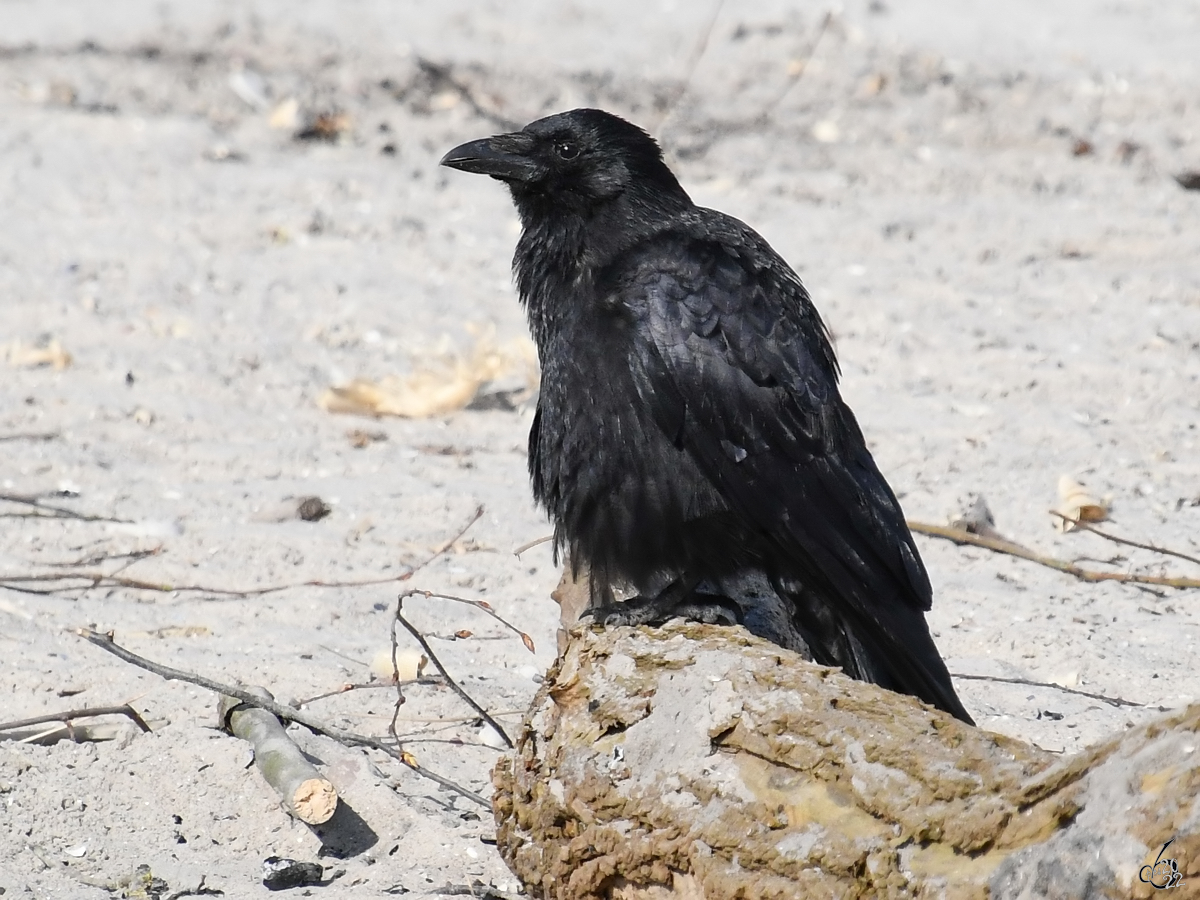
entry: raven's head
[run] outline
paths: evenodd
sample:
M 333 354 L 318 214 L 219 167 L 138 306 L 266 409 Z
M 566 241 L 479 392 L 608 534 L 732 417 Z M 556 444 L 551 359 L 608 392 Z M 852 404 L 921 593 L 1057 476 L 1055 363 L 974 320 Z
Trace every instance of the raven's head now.
M 632 194 L 664 204 L 691 203 L 664 161 L 657 143 L 645 131 L 615 115 L 597 109 L 577 109 L 534 121 L 518 132 L 498 135 L 457 146 L 443 157 L 441 165 L 487 175 L 507 183 L 520 210 L 536 207 L 540 213 L 552 207 L 562 212 L 585 212 L 620 197 Z

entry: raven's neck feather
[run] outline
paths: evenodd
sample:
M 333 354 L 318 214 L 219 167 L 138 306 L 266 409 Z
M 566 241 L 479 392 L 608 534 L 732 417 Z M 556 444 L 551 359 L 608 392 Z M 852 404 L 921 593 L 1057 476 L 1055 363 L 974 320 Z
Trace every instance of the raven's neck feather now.
M 562 196 L 513 194 L 523 228 L 512 262 L 520 299 L 525 308 L 535 342 L 541 351 L 570 304 L 572 295 L 587 290 L 594 275 L 636 244 L 671 227 L 683 213 L 696 207 L 674 179 L 671 188 L 629 189 L 616 197 L 589 205 Z

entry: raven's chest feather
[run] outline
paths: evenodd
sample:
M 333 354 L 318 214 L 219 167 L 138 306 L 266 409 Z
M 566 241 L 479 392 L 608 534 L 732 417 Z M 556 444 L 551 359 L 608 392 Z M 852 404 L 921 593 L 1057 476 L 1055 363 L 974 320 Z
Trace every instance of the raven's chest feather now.
M 666 436 L 638 388 L 636 366 L 638 333 L 634 321 L 615 305 L 599 303 L 580 304 L 542 334 L 542 383 L 538 414 L 530 438 L 530 470 L 535 497 L 546 508 L 555 525 L 558 541 L 577 559 L 617 580 L 641 583 L 687 565 L 686 537 L 691 524 L 725 508 L 723 503 L 687 453 Z
M 581 305 L 555 323 L 542 342 L 542 378 L 537 427 L 531 437 L 531 473 L 538 498 L 557 521 L 570 514 L 570 506 L 601 502 L 598 495 L 645 474 L 652 454 L 664 454 L 663 440 L 643 410 L 631 369 L 633 335 L 630 321 L 618 311 L 598 304 Z

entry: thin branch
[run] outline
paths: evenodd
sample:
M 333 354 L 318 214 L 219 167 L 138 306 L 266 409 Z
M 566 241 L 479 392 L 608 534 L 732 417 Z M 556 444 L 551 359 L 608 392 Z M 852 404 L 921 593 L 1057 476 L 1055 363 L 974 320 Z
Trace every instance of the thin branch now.
M 675 89 L 664 104 L 661 116 L 647 128 L 652 133 L 659 131 L 673 113 L 677 105 L 690 87 L 696 68 L 706 52 L 710 37 L 724 4 L 724 0 L 717 0 L 707 23 L 697 38 L 685 67 L 683 76 Z
M 1104 702 L 1116 707 L 1127 707 L 1157 709 L 1157 711 L 1165 711 L 1166 707 L 1152 707 L 1147 704 L 1140 703 L 1079 690 L 1052 683 L 998 676 L 975 675 L 959 673 L 951 673 L 952 677 L 967 680 L 984 681 L 1053 689 L 1058 691 Z
M 1049 510 L 1051 514 L 1076 527 L 1093 533 L 1102 538 L 1120 545 L 1128 546 L 1178 558 L 1195 564 L 1200 565 L 1200 559 L 1180 552 L 1150 544 L 1143 543 L 1120 537 L 1095 527 L 1088 522 L 1067 516 L 1055 510 Z
M 407 580 L 442 556 L 461 539 L 482 516 L 485 510 L 484 505 L 479 505 L 463 527 L 452 537 L 436 547 L 428 558 L 414 567 L 400 580 Z
M 121 519 L 104 516 L 82 514 L 64 507 L 42 504 L 38 495 L 28 495 L 0 493 L 0 501 L 26 506 L 42 511 L 36 514 L 26 516 L 32 518 L 68 518 L 82 521 L 131 524 L 131 520 Z M 52 513 L 44 516 L 41 512 Z
M 201 593 L 232 598 L 250 598 L 305 587 L 328 588 L 338 588 L 372 586 L 408 581 L 417 569 L 411 569 L 401 574 L 377 578 L 342 581 L 309 580 L 249 589 L 231 589 L 200 585 L 179 585 L 120 577 L 100 572 L 86 572 L 9 575 L 0 576 L 0 588 L 6 588 L 16 584 L 47 583 L 76 580 L 90 582 L 86 585 L 66 586 L 46 591 L 33 591 L 37 593 L 55 594 L 61 591 L 85 591 L 97 588 L 123 588 L 164 593 Z
M 341 581 L 310 580 L 250 589 L 231 589 L 200 585 L 181 585 L 120 577 L 115 574 L 95 570 L 57 573 L 18 574 L 0 576 L 0 588 L 25 593 L 55 596 L 61 596 L 63 592 L 87 591 L 99 588 L 122 588 L 160 593 L 199 593 L 231 598 L 257 597 L 301 587 L 338 588 L 373 586 L 406 581 L 446 553 L 483 515 L 484 507 L 479 505 L 466 523 L 452 538 L 438 546 L 427 559 L 401 574 L 376 578 Z M 82 581 L 86 584 L 54 586 L 49 590 L 39 590 L 19 585 L 40 584 L 56 585 L 60 582 Z M 0 499 L 15 502 L 16 495 L 0 495 Z M 21 502 L 33 503 L 27 496 Z
M 1117 566 L 1123 563 L 1128 562 L 1128 558 L 1120 555 L 1117 555 L 1106 559 L 1084 556 L 1075 557 L 1070 561 L 1076 565 L 1087 562 L 1096 563 L 1104 565 Z
M 165 679 L 181 681 L 232 697 L 246 704 L 261 708 L 286 721 L 293 721 L 346 746 L 358 746 L 379 750 L 418 774 L 489 809 L 491 804 L 480 795 L 419 765 L 413 757 L 402 749 L 379 739 L 338 729 L 305 712 L 263 697 L 244 688 L 219 682 L 197 674 L 169 667 L 142 657 L 116 643 L 111 633 L 100 633 L 88 628 L 77 628 L 73 633 L 130 664 L 151 672 Z
M 0 576 L 0 588 L 55 596 L 68 591 L 85 591 L 97 588 L 122 588 L 163 593 L 199 593 L 230 598 L 245 598 L 261 596 L 301 587 L 338 588 L 372 586 L 406 581 L 412 577 L 414 569 L 398 575 L 347 581 L 334 581 L 310 580 L 249 589 L 232 589 L 201 585 L 181 585 L 120 577 L 96 571 L 7 575 Z M 51 584 L 68 581 L 83 581 L 88 583 L 79 585 L 66 585 L 42 591 L 19 587 L 24 584 Z
M 324 644 L 316 645 L 321 649 L 350 663 L 369 669 L 369 663 L 350 656 Z
M 419 595 L 429 599 L 441 599 L 468 605 L 483 612 L 518 635 L 527 649 L 532 653 L 536 652 L 535 645 L 531 637 L 498 614 L 490 604 L 482 600 L 474 600 L 453 595 L 449 595 L 418 589 L 414 589 L 404 593 L 404 597 Z
M 784 86 L 773 99 L 766 104 L 757 117 L 756 121 L 760 123 L 767 121 L 774 111 L 801 79 L 807 70 L 808 65 L 833 21 L 834 12 L 830 10 L 825 13 L 820 23 L 806 55 L 799 60 L 799 64 L 794 71 L 790 73 Z
M 960 545 L 974 546 L 1033 562 L 1073 576 L 1085 582 L 1102 582 L 1107 581 L 1135 585 L 1151 585 L 1181 589 L 1191 589 L 1200 588 L 1200 579 L 1104 572 L 1084 569 L 1070 562 L 1040 554 L 1012 541 L 973 534 L 964 530 L 947 526 L 941 526 L 910 520 L 907 524 L 911 531 L 928 536 L 948 540 Z
M 28 433 L 13 433 L 0 435 L 0 442 L 5 442 L 22 440 L 37 441 L 48 441 L 58 439 L 61 435 L 57 432 L 30 432 Z
M 432 717 L 402 717 L 397 721 L 417 724 L 440 724 L 452 725 L 473 722 L 479 719 L 475 714 L 471 716 L 453 717 L 440 716 Z M 527 711 L 523 709 L 510 709 L 493 712 L 492 716 L 522 716 Z
M 552 535 L 546 535 L 527 542 L 513 550 L 513 555 L 519 558 L 525 552 L 538 545 L 552 541 L 555 537 Z
M 426 654 L 452 689 L 473 709 L 478 712 L 484 721 L 495 730 L 510 750 L 515 746 L 502 726 L 451 677 L 424 636 L 403 616 L 402 607 L 404 598 L 418 594 L 425 595 L 424 591 L 410 591 L 398 596 L 395 619 L 402 626 L 417 640 Z M 393 642 L 395 633 L 393 629 Z M 395 658 L 395 650 L 392 657 Z
M 399 685 L 410 685 L 414 684 L 427 685 L 434 685 L 442 683 L 440 679 L 431 677 L 422 677 L 405 681 L 398 681 L 388 682 L 376 681 L 365 683 L 345 683 L 333 690 L 322 693 L 306 699 L 295 701 L 295 708 L 301 708 L 307 706 L 317 701 L 359 690 L 390 689 Z M 394 674 L 398 675 L 398 671 Z
M 149 549 L 110 554 L 104 553 L 68 562 L 48 562 L 40 564 L 54 568 L 76 568 L 82 566 L 96 565 L 105 562 L 122 559 L 126 560 L 137 561 L 147 557 L 159 555 L 163 549 L 162 545 Z
M 23 588 L 18 586 L 6 584 L 0 582 L 0 588 L 20 593 L 43 596 L 59 596 L 54 590 L 40 590 L 29 588 Z
M 392 716 L 388 726 L 388 735 L 399 743 L 399 738 L 396 732 L 396 724 L 400 709 L 406 701 L 403 689 L 403 683 L 400 678 L 398 658 L 398 644 L 394 618 L 390 627 L 390 639 L 393 683 L 395 687 L 396 695 Z M 433 553 L 423 562 L 410 570 L 403 580 L 407 579 L 430 564 L 446 552 L 465 535 L 470 528 L 482 517 L 485 507 L 479 504 L 472 516 L 458 532 L 457 534 L 434 549 Z
M 169 584 L 157 583 L 111 576 L 107 573 L 96 571 L 24 574 L 16 574 L 0 576 L 0 587 L 24 584 L 53 584 L 59 582 L 82 581 L 91 583 L 85 586 L 65 586 L 51 589 L 42 593 L 54 593 L 58 591 L 70 591 L 98 587 L 123 587 L 161 592 L 170 592 L 177 589 L 187 590 L 187 587 L 175 588 Z
M 0 731 L 8 731 L 41 724 L 54 723 L 62 723 L 67 724 L 76 719 L 114 715 L 122 715 L 129 718 L 144 732 L 152 731 L 141 715 L 127 703 L 115 706 L 84 708 L 7 722 L 0 723 Z
M 399 743 L 399 738 L 396 731 L 396 726 L 401 706 L 406 702 L 399 671 L 399 651 L 396 627 L 397 617 L 394 616 L 390 626 L 390 644 L 392 668 L 392 678 L 396 693 L 396 697 L 391 718 L 388 725 L 388 734 Z

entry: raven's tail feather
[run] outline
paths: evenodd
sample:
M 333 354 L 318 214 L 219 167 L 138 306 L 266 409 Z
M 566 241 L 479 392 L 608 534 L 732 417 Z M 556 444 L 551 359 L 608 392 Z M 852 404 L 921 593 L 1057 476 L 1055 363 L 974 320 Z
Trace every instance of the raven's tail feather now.
M 777 585 L 776 589 L 787 596 L 792 603 L 797 626 L 809 647 L 815 661 L 824 665 L 838 666 L 851 677 L 919 698 L 969 724 L 975 724 L 955 692 L 950 675 L 934 643 L 922 612 L 899 604 L 890 607 L 887 623 L 865 621 L 853 615 L 853 607 L 843 603 L 836 609 L 812 591 Z

